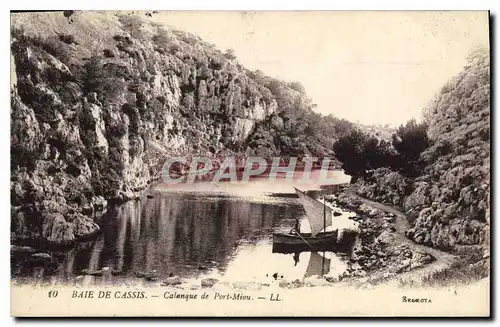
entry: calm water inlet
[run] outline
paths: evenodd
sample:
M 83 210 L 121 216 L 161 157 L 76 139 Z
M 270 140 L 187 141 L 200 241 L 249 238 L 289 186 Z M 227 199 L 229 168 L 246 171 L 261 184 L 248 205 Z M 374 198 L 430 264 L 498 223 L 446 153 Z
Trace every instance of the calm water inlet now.
M 233 185 L 217 186 L 210 190 L 197 187 L 175 191 L 159 187 L 150 193 L 153 196 L 110 208 L 101 221 L 101 233 L 94 241 L 81 244 L 66 253 L 53 254 L 58 264 L 50 266 L 15 262 L 11 272 L 21 280 L 51 282 L 85 280 L 85 284 L 118 283 L 138 283 L 138 273 L 153 273 L 160 281 L 173 275 L 189 280 L 211 277 L 228 281 L 262 280 L 274 276 L 290 279 L 302 278 L 315 275 L 333 275 L 342 273 L 347 267 L 349 253 L 318 252 L 307 252 L 283 254 L 273 252 L 272 231 L 289 231 L 297 218 L 304 219 L 305 213 L 302 206 L 295 197 L 291 186 L 272 186 L 256 183 L 252 187 Z M 112 270 L 113 276 L 109 280 L 102 276 L 82 276 L 82 270 L 97 271 L 104 268 Z

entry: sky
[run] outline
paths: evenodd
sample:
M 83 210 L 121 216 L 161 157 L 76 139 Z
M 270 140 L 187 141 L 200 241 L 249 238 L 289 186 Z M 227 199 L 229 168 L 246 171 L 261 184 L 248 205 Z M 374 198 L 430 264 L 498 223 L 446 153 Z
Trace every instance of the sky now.
M 195 34 L 206 41 L 214 44 L 223 51 L 230 48 L 234 50 L 239 62 L 245 67 L 253 70 L 260 69 L 267 75 L 289 81 L 300 81 L 304 86 L 308 95 L 318 106 L 316 111 L 365 124 L 386 124 L 397 126 L 412 118 L 420 119 L 423 108 L 429 103 L 444 83 L 458 73 L 464 65 L 467 54 L 477 46 L 488 46 L 488 13 L 484 11 L 438 12 L 292 12 L 161 12 L 152 19 Z

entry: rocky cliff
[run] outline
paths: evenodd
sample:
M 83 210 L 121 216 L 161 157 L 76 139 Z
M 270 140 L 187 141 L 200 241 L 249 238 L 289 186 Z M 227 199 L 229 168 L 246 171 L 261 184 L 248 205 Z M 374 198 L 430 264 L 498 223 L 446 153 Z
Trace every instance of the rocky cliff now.
M 133 198 L 159 176 L 163 160 L 171 155 L 196 154 L 215 157 L 243 151 L 255 153 L 254 148 L 246 142 L 258 124 L 277 119 L 277 115 L 289 112 L 291 107 L 298 111 L 311 112 L 311 104 L 305 95 L 287 84 L 273 80 L 271 85 L 242 67 L 230 52 L 224 53 L 193 35 L 164 26 L 145 21 L 138 16 L 80 12 L 70 22 L 60 13 L 12 14 L 12 36 L 11 53 L 14 64 L 11 95 L 11 228 L 13 241 L 38 240 L 56 243 L 69 243 L 93 234 L 98 230 L 97 219 L 106 208 L 108 201 L 125 201 Z M 293 104 L 286 107 L 286 100 Z
M 447 250 L 456 250 L 487 245 L 488 238 L 490 183 L 490 90 L 489 55 L 486 50 L 477 50 L 471 54 L 463 71 L 445 85 L 430 106 L 425 111 L 425 120 L 429 127 L 427 133 L 432 145 L 419 156 L 423 166 L 423 173 L 415 179 L 404 178 L 401 174 L 385 168 L 375 171 L 371 177 L 361 182 L 358 190 L 361 195 L 403 207 L 412 223 L 411 227 L 407 230 L 407 236 L 417 243 L 428 245 Z
M 428 110 L 427 119 L 429 124 L 428 135 L 434 144 L 420 156 L 425 165 L 424 175 L 417 179 L 413 192 L 405 202 L 405 209 L 416 217 L 413 228 L 408 231 L 408 235 L 419 243 L 425 243 L 444 248 L 452 248 L 457 246 L 483 244 L 485 240 L 485 229 L 489 221 L 488 204 L 490 193 L 490 69 L 489 55 L 485 50 L 472 53 L 464 70 L 444 87 Z

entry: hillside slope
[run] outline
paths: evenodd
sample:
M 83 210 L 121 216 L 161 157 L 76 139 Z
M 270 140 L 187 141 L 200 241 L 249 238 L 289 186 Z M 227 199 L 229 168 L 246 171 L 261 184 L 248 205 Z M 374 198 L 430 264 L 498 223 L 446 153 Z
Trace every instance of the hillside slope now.
M 428 110 L 428 135 L 434 144 L 421 154 L 421 158 L 425 165 L 424 173 L 415 184 L 415 190 L 405 201 L 405 210 L 417 216 L 413 228 L 408 231 L 408 235 L 418 243 L 425 243 L 446 249 L 462 245 L 472 245 L 483 244 L 486 238 L 485 231 L 489 219 L 490 169 L 490 66 L 488 53 L 484 51 L 477 51 L 472 53 L 464 70 L 443 88 L 433 104 Z
M 133 198 L 160 176 L 162 163 L 170 155 L 199 155 L 212 157 L 215 162 L 229 155 L 327 155 L 336 133 L 350 128 L 350 123 L 330 117 L 319 131 L 313 127 L 322 117 L 312 111 L 313 105 L 299 83 L 286 83 L 246 69 L 239 64 L 231 51 L 222 52 L 193 35 L 147 21 L 144 17 L 125 13 L 97 12 L 75 12 L 71 24 L 62 12 L 11 14 L 12 36 L 11 50 L 15 71 L 12 77 L 11 104 L 11 213 L 13 241 L 32 240 L 57 243 L 69 243 L 92 234 L 99 230 L 94 220 L 101 215 L 108 201 L 125 201 Z
M 443 87 L 432 103 L 424 112 L 430 146 L 421 153 L 419 163 L 422 167 L 421 173 L 415 178 L 409 178 L 386 167 L 374 171 L 370 178 L 360 181 L 358 191 L 360 195 L 382 202 L 389 202 L 403 208 L 412 222 L 406 235 L 415 242 L 446 250 L 475 252 L 467 249 L 488 249 L 490 181 L 490 70 L 489 55 L 486 49 L 479 49 L 471 54 L 463 71 Z

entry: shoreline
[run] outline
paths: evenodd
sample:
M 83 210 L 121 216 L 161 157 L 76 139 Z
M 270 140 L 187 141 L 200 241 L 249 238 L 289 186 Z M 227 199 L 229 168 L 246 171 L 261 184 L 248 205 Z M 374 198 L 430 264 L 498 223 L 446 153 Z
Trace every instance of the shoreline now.
M 357 216 L 350 218 L 360 224 L 360 232 L 346 271 L 338 276 L 324 276 L 316 279 L 311 283 L 311 278 L 303 278 L 303 280 L 284 280 L 279 282 L 281 288 L 293 288 L 302 287 L 314 284 L 330 286 L 339 285 L 362 287 L 383 284 L 396 284 L 400 285 L 423 284 L 424 280 L 446 273 L 459 259 L 454 255 L 420 245 L 415 244 L 406 238 L 404 234 L 407 224 L 405 216 L 398 210 L 385 205 L 367 200 L 353 194 L 351 190 L 344 188 L 337 192 L 327 195 L 327 201 L 344 211 L 354 212 Z M 109 277 L 122 274 L 106 266 L 101 269 L 93 271 L 82 271 L 80 275 L 74 274 L 73 279 L 84 279 L 86 275 Z M 34 255 L 36 260 L 44 260 L 44 254 L 37 250 L 29 247 L 11 244 L 11 257 L 15 250 Z M 159 281 L 159 277 L 153 272 L 139 273 L 140 277 L 148 281 Z M 92 243 L 92 240 L 74 242 L 74 246 L 81 247 Z M 182 277 L 174 276 L 176 285 L 183 284 Z M 197 281 L 202 282 L 202 276 Z
M 474 260 L 474 255 L 468 255 L 462 256 L 455 253 L 451 253 L 415 243 L 406 237 L 405 232 L 409 224 L 407 218 L 398 208 L 369 200 L 356 195 L 352 187 L 338 195 L 344 207 L 355 212 L 363 218 L 359 219 L 364 237 L 360 238 L 366 242 L 361 255 L 370 255 L 374 261 L 389 257 L 389 264 L 385 267 L 376 271 L 368 277 L 361 279 L 357 284 L 378 284 L 382 283 L 403 286 L 415 286 L 450 285 L 466 284 L 477 281 L 489 276 L 486 272 L 488 268 L 487 258 L 480 260 Z

